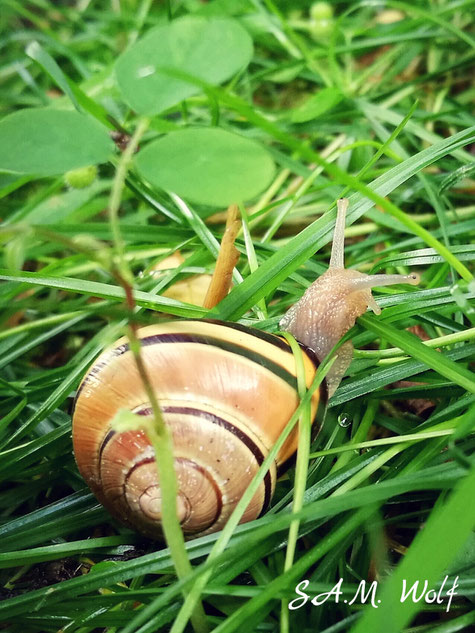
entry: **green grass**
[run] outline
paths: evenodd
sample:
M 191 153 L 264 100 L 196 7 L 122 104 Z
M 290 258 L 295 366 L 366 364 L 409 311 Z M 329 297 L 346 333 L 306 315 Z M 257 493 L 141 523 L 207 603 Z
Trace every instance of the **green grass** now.
M 475 622 L 475 504 L 475 385 L 474 176 L 475 118 L 473 110 L 475 49 L 474 0 L 371 3 L 335 2 L 329 22 L 316 24 L 309 16 L 310 3 L 264 0 L 156 3 L 149 0 L 3 1 L 0 28 L 0 113 L 2 117 L 25 107 L 77 108 L 110 129 L 142 134 L 141 147 L 166 133 L 188 126 L 219 127 L 261 144 L 271 155 L 277 168 L 265 191 L 245 205 L 245 226 L 236 243 L 241 255 L 231 293 L 212 311 L 162 295 L 180 279 L 213 271 L 224 226 L 211 217 L 220 209 L 180 198 L 150 185 L 117 154 L 99 167 L 98 178 L 84 190 L 67 188 L 62 174 L 35 179 L 32 175 L 1 173 L 0 352 L 0 626 L 11 632 L 119 632 L 192 631 L 189 615 L 201 599 L 210 631 L 280 631 L 445 633 L 470 630 Z M 374 293 L 383 310 L 381 316 L 363 315 L 349 334 L 356 349 L 348 374 L 329 403 L 324 427 L 285 478 L 279 481 L 270 512 L 252 523 L 236 526 L 238 515 L 220 532 L 185 544 L 193 571 L 178 580 L 169 549 L 143 538 L 113 521 L 85 486 L 72 456 L 70 407 L 77 386 L 97 354 L 124 332 L 128 315 L 122 278 L 132 272 L 137 321 L 145 324 L 172 317 L 228 319 L 275 333 L 282 314 L 327 267 L 336 198 L 350 197 L 345 264 L 364 272 L 420 272 L 420 286 L 382 289 Z M 114 80 L 115 59 L 153 26 L 189 14 L 236 18 L 254 40 L 253 58 L 247 67 L 218 86 L 175 69 L 163 68 L 170 81 L 182 78 L 197 94 L 147 119 L 129 110 Z M 399 602 L 403 582 L 425 581 L 438 590 L 445 575 L 459 583 L 448 615 L 446 602 Z M 307 578 L 309 596 L 330 592 L 342 577 L 340 600 L 334 594 L 323 604 L 288 611 L 297 584 Z M 360 581 L 379 580 L 378 609 L 351 600 Z M 149 273 L 155 264 L 179 249 L 186 256 L 183 264 L 156 277 Z M 306 410 L 307 392 L 292 423 Z M 384 24 L 390 10 L 398 20 Z

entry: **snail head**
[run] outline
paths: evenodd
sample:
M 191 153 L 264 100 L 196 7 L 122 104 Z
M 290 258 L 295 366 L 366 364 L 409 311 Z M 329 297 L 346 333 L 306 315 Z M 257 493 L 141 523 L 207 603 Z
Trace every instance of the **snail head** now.
M 313 350 L 321 362 L 347 331 L 353 327 L 357 318 L 366 312 L 368 307 L 376 314 L 380 314 L 381 310 L 372 295 L 371 288 L 406 283 L 414 285 L 419 283 L 419 274 L 401 275 L 383 274 L 369 275 L 344 267 L 344 240 L 345 218 L 349 200 L 344 198 L 337 201 L 337 217 L 334 232 L 329 269 L 310 286 L 300 300 L 289 309 L 280 322 L 280 328 L 293 334 L 298 341 Z M 351 361 L 353 345 L 349 342 L 339 348 L 338 357 L 327 375 L 329 396 L 335 391 Z

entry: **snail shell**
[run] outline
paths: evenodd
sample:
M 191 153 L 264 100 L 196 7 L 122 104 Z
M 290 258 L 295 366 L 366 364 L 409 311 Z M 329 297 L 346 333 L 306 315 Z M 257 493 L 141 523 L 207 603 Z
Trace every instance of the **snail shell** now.
M 207 534 L 221 529 L 299 403 L 294 355 L 285 339 L 233 323 L 197 321 L 177 321 L 145 327 L 139 330 L 143 359 L 158 397 L 165 421 L 172 431 L 178 489 L 177 512 L 186 537 Z M 76 459 L 80 472 L 100 502 L 121 521 L 152 538 L 161 538 L 161 498 L 154 453 L 146 434 L 140 431 L 116 432 L 109 425 L 119 410 L 124 408 L 141 415 L 151 415 L 151 409 L 126 338 L 122 338 L 100 356 L 89 370 L 78 390 L 73 415 L 73 440 Z M 246 510 L 241 522 L 251 521 L 264 512 L 272 497 L 277 476 L 296 450 L 298 434 L 295 428 L 285 443 Z M 312 383 L 318 363 L 309 349 L 303 355 L 307 387 Z M 312 420 L 326 403 L 326 390 L 324 385 L 313 394 L 311 409 Z

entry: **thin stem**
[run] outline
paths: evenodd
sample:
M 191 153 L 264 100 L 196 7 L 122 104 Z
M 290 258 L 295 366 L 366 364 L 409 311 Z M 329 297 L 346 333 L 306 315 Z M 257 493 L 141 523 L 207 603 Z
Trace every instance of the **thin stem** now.
M 132 354 L 153 412 L 153 423 L 144 425 L 155 452 L 162 502 L 162 528 L 179 579 L 182 580 L 192 573 L 192 568 L 186 551 L 183 534 L 177 513 L 176 501 L 177 497 L 177 484 L 174 461 L 172 435 L 164 420 L 155 391 L 153 387 L 141 353 L 141 345 L 135 311 L 136 307 L 133 289 L 133 277 L 125 258 L 125 251 L 120 229 L 118 213 L 128 168 L 139 141 L 149 125 L 148 118 L 142 118 L 139 123 L 126 149 L 119 160 L 111 192 L 109 207 L 109 216 L 117 262 L 112 264 L 112 273 L 120 285 L 124 288 L 129 315 L 129 324 L 127 328 L 127 335 Z M 206 633 L 208 628 L 202 602 L 197 602 L 191 617 L 193 628 L 198 633 Z
M 333 238 L 331 255 L 329 267 L 332 268 L 344 268 L 344 238 L 346 213 L 348 208 L 349 202 L 348 198 L 342 198 L 337 200 L 337 215 Z
M 133 156 L 138 147 L 139 141 L 149 126 L 150 120 L 143 116 L 139 121 L 137 127 L 119 161 L 112 186 L 109 202 L 109 220 L 113 238 L 113 242 L 118 260 L 123 271 L 131 281 L 132 276 L 125 262 L 125 253 L 124 242 L 121 234 L 118 214 L 119 212 L 126 176 Z

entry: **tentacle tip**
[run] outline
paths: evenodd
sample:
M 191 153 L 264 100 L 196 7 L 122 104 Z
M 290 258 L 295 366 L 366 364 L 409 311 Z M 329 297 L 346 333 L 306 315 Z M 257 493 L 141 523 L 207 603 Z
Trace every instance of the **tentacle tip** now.
M 417 273 L 412 273 L 407 276 L 407 282 L 412 285 L 417 285 L 420 283 L 421 279 L 420 275 Z
M 347 198 L 342 198 L 344 197 L 337 199 L 337 207 L 341 207 L 346 211 L 349 204 L 349 199 Z

